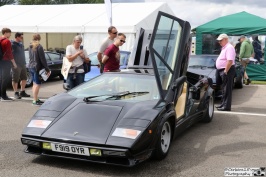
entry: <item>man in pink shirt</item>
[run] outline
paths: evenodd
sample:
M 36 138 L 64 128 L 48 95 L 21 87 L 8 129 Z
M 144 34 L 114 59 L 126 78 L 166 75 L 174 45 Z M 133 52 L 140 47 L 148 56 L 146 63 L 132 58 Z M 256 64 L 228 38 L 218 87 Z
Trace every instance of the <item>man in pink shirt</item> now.
M 217 70 L 216 79 L 217 81 L 220 80 L 222 81 L 222 96 L 221 105 L 217 106 L 216 105 L 217 110 L 222 111 L 231 111 L 232 94 L 233 82 L 234 77 L 236 72 L 235 65 L 235 57 L 236 55 L 234 47 L 230 44 L 228 40 L 228 36 L 225 34 L 220 34 L 217 39 L 219 43 L 222 47 L 221 53 L 220 54 L 216 61 L 216 66 Z

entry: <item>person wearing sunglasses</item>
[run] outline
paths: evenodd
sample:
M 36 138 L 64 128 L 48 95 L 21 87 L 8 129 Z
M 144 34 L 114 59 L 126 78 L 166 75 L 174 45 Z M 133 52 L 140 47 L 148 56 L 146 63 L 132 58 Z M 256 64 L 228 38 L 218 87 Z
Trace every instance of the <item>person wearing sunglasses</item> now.
M 117 38 L 115 40 L 113 44 L 108 47 L 107 48 L 104 52 L 104 57 L 103 55 L 102 63 L 104 64 L 104 68 L 103 72 L 118 72 L 120 71 L 119 66 L 120 68 L 119 62 L 120 64 L 120 56 L 119 47 L 123 45 L 126 41 L 126 37 L 125 34 L 121 33 L 118 33 Z
M 102 60 L 104 52 L 108 46 L 109 46 L 114 43 L 114 40 L 117 36 L 118 31 L 117 30 L 114 26 L 110 26 L 108 29 L 108 32 L 109 36 L 103 40 L 102 44 L 101 44 L 99 49 L 98 52 L 97 57 L 100 64 L 100 73 L 104 72 L 103 71 L 104 66 L 102 62 Z

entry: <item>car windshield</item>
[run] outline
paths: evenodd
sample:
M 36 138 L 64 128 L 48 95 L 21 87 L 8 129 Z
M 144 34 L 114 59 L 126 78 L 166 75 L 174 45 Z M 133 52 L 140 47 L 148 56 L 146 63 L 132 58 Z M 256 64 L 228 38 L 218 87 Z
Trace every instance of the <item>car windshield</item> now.
M 215 66 L 215 62 L 218 56 L 214 55 L 207 56 L 205 55 L 191 55 L 189 59 L 189 67 L 207 67 L 214 68 Z
M 25 57 L 26 63 L 29 63 L 29 52 L 27 51 L 25 51 Z
M 69 91 L 68 93 L 73 96 L 79 98 L 87 98 L 91 100 L 95 100 L 100 101 L 108 100 L 110 98 L 120 98 L 115 100 L 137 101 L 141 101 L 159 99 L 159 93 L 156 82 L 155 77 L 151 75 L 134 74 L 112 73 L 101 74 L 100 76 L 88 81 L 81 85 Z
M 93 52 L 95 53 L 89 54 L 89 57 L 91 61 L 91 65 L 97 65 L 99 64 L 97 56 L 97 52 Z M 123 64 L 127 61 L 125 61 L 128 57 L 128 53 L 120 51 L 120 66 L 125 65 Z

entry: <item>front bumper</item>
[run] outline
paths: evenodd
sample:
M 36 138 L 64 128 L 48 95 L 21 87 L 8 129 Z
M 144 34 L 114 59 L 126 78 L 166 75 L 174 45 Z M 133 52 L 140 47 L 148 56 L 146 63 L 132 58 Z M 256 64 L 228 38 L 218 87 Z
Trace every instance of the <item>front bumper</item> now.
M 89 146 L 85 145 L 82 143 L 76 143 L 73 145 L 81 146 L 85 146 L 89 148 L 98 149 L 102 150 L 102 155 L 100 156 L 95 156 L 91 155 L 89 156 L 73 154 L 54 151 L 52 150 L 48 150 L 43 148 L 42 145 L 44 142 L 54 142 L 58 143 L 59 141 L 50 141 L 42 140 L 31 138 L 26 138 L 22 137 L 21 140 L 22 144 L 26 145 L 27 146 L 25 150 L 26 153 L 29 153 L 39 155 L 50 156 L 64 158 L 93 162 L 98 163 L 109 164 L 114 165 L 125 166 L 129 167 L 134 166 L 150 158 L 151 154 L 152 154 L 152 150 L 147 150 L 134 154 L 131 153 L 130 149 L 120 148 L 115 147 L 97 146 Z M 63 142 L 61 140 L 60 143 L 64 143 L 69 144 L 69 142 Z

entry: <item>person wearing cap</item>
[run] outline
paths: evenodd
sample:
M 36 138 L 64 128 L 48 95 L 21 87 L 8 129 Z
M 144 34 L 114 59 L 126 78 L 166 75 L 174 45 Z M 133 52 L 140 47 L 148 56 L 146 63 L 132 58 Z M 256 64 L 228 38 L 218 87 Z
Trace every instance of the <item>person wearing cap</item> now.
M 239 58 L 243 67 L 244 67 L 244 79 L 246 80 L 245 85 L 249 85 L 251 82 L 246 72 L 246 68 L 248 63 L 249 63 L 249 58 L 253 56 L 254 54 L 254 49 L 252 43 L 247 39 L 246 38 L 243 34 L 239 39 L 241 43 L 240 51 L 239 56 Z
M 229 42 L 229 40 L 227 34 L 220 34 L 217 39 L 222 48 L 221 52 L 216 61 L 217 75 L 216 74 L 217 80 L 222 80 L 222 94 L 221 105 L 217 106 L 216 105 L 217 110 L 222 111 L 231 111 L 232 94 L 233 82 L 234 77 L 236 72 L 235 65 L 235 61 L 236 53 L 234 48 Z

